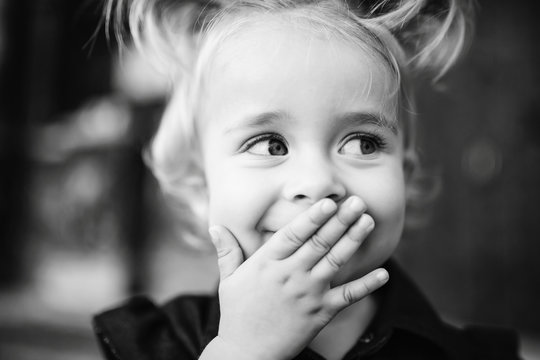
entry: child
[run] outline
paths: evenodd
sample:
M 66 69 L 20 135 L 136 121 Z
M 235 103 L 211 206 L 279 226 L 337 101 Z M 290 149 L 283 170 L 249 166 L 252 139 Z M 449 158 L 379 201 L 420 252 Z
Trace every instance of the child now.
M 219 296 L 182 296 L 159 308 L 144 297 L 137 297 L 121 307 L 96 316 L 95 327 L 105 356 L 110 359 L 255 359 L 262 360 L 307 359 L 518 359 L 515 338 L 505 332 L 475 328 L 457 329 L 442 322 L 420 292 L 390 259 L 404 228 L 406 203 L 410 204 L 417 177 L 413 91 L 412 82 L 415 75 L 430 71 L 438 80 L 456 60 L 464 46 L 469 28 L 470 5 L 458 0 L 436 1 L 250 0 L 196 1 L 134 0 L 128 4 L 130 26 L 135 43 L 170 75 L 174 89 L 151 150 L 152 168 L 165 190 L 193 205 L 193 234 L 203 237 L 195 224 L 207 227 L 217 251 L 220 274 Z M 107 14 L 124 13 L 127 4 L 109 2 Z

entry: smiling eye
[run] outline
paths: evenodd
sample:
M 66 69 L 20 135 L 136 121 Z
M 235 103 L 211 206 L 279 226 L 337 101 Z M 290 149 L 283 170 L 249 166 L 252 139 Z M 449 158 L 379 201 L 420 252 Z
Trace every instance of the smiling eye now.
M 274 136 L 262 136 L 254 139 L 250 141 L 246 144 L 246 152 L 254 155 L 267 156 L 284 156 L 288 154 L 288 150 L 287 146 L 283 140 Z
M 338 152 L 341 154 L 352 155 L 369 155 L 374 153 L 378 151 L 383 147 L 382 140 L 376 137 L 369 135 L 361 134 L 357 134 L 348 138 L 345 142 L 340 148 Z

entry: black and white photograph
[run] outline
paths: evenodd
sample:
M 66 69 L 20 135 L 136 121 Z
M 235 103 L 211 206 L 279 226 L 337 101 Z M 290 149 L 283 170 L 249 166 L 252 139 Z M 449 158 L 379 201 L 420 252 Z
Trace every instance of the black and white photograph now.
M 537 1 L 461 0 L 0 0 L 0 360 L 540 360 L 540 13 Z

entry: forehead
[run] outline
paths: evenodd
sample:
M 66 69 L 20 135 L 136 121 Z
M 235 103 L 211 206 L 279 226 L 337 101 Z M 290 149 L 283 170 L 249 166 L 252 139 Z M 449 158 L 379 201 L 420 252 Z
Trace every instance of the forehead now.
M 241 31 L 232 32 L 217 48 L 207 69 L 205 79 L 208 97 L 217 96 L 233 103 L 248 94 L 252 99 L 256 92 L 268 104 L 285 100 L 291 95 L 314 99 L 326 99 L 337 107 L 341 106 L 350 107 L 349 111 L 354 111 L 355 101 L 370 99 L 369 104 L 375 109 L 367 109 L 373 112 L 385 112 L 386 118 L 395 119 L 395 81 L 387 65 L 365 46 L 359 45 L 357 40 L 346 39 L 334 33 L 313 28 L 311 24 L 299 22 L 288 23 L 282 20 L 268 17 L 257 22 L 253 21 L 243 25 Z M 273 111 L 283 109 L 263 109 Z M 365 101 L 357 102 L 366 105 Z M 249 107 L 255 104 L 244 104 Z M 315 110 L 317 104 L 312 104 Z
M 392 64 L 381 55 L 380 44 L 379 40 L 374 40 L 373 33 L 366 31 L 362 31 L 358 25 L 355 31 L 351 30 L 351 26 L 342 26 L 346 29 L 340 29 L 339 21 L 325 23 L 320 19 L 316 22 L 304 17 L 287 16 L 285 12 L 282 17 L 278 14 L 255 15 L 248 19 L 238 19 L 218 25 L 213 32 L 219 34 L 215 39 L 215 47 L 205 54 L 212 57 L 211 63 L 220 65 L 245 59 L 251 54 L 258 52 L 270 57 L 277 55 L 282 48 L 293 43 L 300 52 L 288 46 L 289 57 L 297 59 L 301 57 L 307 62 L 312 56 L 311 48 L 318 45 L 326 48 L 326 55 L 331 55 L 330 61 L 337 61 L 342 53 L 356 52 L 358 61 L 372 60 L 370 65 L 376 65 L 387 71 L 390 76 Z M 298 46 L 300 42 L 305 46 Z

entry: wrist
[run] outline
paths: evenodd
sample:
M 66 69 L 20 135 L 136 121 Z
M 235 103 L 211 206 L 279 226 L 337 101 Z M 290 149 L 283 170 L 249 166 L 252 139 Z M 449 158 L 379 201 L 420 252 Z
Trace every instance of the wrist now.
M 287 360 L 285 359 L 278 359 L 277 357 L 273 357 L 269 354 L 265 354 L 253 351 L 249 349 L 244 349 L 229 343 L 219 336 L 216 336 L 205 348 L 198 360 L 212 360 L 216 359 L 223 360 Z

